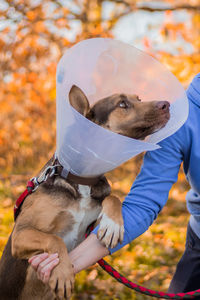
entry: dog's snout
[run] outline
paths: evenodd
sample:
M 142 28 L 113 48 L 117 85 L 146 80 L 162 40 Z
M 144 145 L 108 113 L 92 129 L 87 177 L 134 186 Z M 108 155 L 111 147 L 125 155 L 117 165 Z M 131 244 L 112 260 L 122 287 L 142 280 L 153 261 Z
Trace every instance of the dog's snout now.
M 170 103 L 167 101 L 160 101 L 156 103 L 156 107 L 160 110 L 164 111 L 168 111 L 169 107 L 170 107 Z

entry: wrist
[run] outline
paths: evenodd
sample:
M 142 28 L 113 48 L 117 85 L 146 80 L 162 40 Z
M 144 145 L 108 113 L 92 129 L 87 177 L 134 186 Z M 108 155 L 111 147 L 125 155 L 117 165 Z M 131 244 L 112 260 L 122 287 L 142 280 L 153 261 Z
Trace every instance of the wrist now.
M 103 246 L 99 240 L 98 240 L 96 235 L 92 233 L 87 239 L 86 239 L 78 246 L 69 253 L 70 260 L 74 267 L 74 272 L 75 274 L 83 270 L 97 262 L 100 259 L 109 254 L 109 250 L 104 246 Z

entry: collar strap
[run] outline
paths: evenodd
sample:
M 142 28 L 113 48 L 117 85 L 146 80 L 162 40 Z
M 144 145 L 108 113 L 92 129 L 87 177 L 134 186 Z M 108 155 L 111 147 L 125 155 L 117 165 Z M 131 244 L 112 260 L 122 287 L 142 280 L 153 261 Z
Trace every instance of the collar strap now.
M 83 177 L 75 175 L 70 172 L 65 172 L 65 170 L 61 164 L 59 162 L 57 158 L 53 163 L 53 167 L 55 165 L 56 168 L 55 175 L 58 175 L 65 179 L 70 181 L 76 184 L 86 185 L 91 186 L 95 185 L 99 181 L 102 176 L 94 177 Z
M 81 177 L 73 174 L 69 172 L 67 176 L 67 179 L 77 184 L 92 186 L 96 184 L 97 184 L 97 183 L 101 177 L 102 176 L 96 177 Z

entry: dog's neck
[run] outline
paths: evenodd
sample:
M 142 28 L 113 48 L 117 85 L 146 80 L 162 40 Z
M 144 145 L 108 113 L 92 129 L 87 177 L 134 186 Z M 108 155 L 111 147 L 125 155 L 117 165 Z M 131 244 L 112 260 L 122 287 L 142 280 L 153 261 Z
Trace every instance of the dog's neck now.
M 66 180 L 74 183 L 77 184 L 89 186 L 93 186 L 97 184 L 98 182 L 102 177 L 102 174 L 101 176 L 91 177 L 83 177 L 75 175 L 70 172 L 65 172 L 65 170 L 58 160 L 58 158 L 54 155 L 47 163 L 42 169 L 39 174 L 38 176 L 39 178 L 44 171 L 49 167 L 55 167 L 54 174 L 59 176 Z

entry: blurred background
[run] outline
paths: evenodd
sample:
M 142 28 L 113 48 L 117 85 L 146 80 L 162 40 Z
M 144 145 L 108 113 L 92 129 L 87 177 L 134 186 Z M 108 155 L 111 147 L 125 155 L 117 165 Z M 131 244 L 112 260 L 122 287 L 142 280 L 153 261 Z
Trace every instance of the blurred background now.
M 70 47 L 81 40 L 94 37 L 111 37 L 131 44 L 147 52 L 162 62 L 181 82 L 186 89 L 192 79 L 200 70 L 200 0 L 165 0 L 161 1 L 119 0 L 9 0 L 0 0 L 0 249 L 1 253 L 13 226 L 13 205 L 18 196 L 24 190 L 27 180 L 33 176 L 51 156 L 55 150 L 56 120 L 55 116 L 56 80 L 56 66 L 63 53 Z M 114 266 L 131 280 L 147 287 L 166 291 L 178 260 L 183 252 L 188 215 L 185 203 L 185 195 L 189 188 L 181 168 L 178 181 L 170 192 L 168 203 L 155 222 L 147 232 L 108 259 Z M 134 293 L 112 279 L 97 266 L 93 266 L 86 271 L 81 272 L 77 277 L 76 288 L 73 299 L 103 299 L 148 299 L 148 297 Z M 140 168 L 142 156 L 140 155 L 107 175 L 114 191 L 123 200 Z

